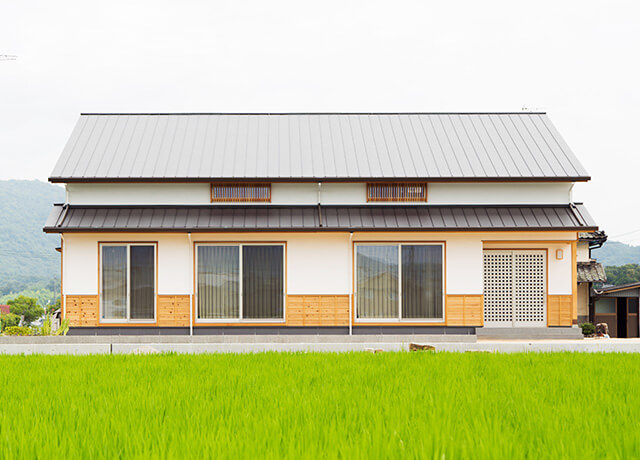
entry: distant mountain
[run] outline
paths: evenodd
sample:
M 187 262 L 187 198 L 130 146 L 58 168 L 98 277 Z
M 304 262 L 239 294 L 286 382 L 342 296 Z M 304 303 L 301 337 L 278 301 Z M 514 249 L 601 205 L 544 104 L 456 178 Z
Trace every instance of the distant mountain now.
M 592 251 L 592 257 L 596 258 L 601 263 L 606 266 L 619 266 L 629 264 L 640 264 L 640 246 L 633 246 L 616 241 L 608 241 L 602 246 L 604 247 Z
M 35 180 L 9 180 L 0 182 L 0 295 L 20 291 L 32 282 L 48 282 L 60 275 L 60 256 L 55 250 L 60 241 L 59 236 L 42 233 L 42 228 L 54 202 L 64 202 L 64 189 L 59 186 Z

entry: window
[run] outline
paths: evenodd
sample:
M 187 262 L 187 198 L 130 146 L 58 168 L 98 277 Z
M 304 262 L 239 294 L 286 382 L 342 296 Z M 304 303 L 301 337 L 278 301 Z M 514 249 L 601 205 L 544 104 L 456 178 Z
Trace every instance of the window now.
M 439 244 L 403 244 L 392 243 L 388 244 L 356 244 L 356 315 L 358 319 L 371 319 L 375 320 L 388 319 L 420 319 L 443 320 L 443 246 Z
M 271 202 L 271 184 L 211 184 L 211 202 Z
M 155 244 L 108 244 L 102 243 L 100 247 L 101 253 L 101 273 L 100 277 L 101 291 L 101 320 L 108 321 L 153 321 L 155 317 L 155 257 L 156 248 Z
M 197 320 L 241 320 L 245 319 L 276 320 L 284 320 L 284 246 L 252 244 L 227 245 L 199 244 L 196 251 L 197 281 L 196 280 Z
M 367 186 L 367 202 L 427 202 L 427 183 L 369 183 Z

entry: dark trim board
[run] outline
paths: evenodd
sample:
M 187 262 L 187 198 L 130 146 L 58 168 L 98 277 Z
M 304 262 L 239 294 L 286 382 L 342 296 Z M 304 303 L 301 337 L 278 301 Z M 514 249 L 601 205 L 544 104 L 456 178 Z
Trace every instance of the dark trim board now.
M 348 335 L 349 331 L 348 327 L 289 327 L 275 326 L 253 327 L 210 327 L 198 326 L 193 329 L 193 336 L 220 335 L 230 335 L 234 336 L 243 335 Z M 353 326 L 353 335 L 476 335 L 476 327 L 437 326 Z M 142 335 L 155 336 L 189 336 L 189 327 L 71 327 L 68 335 L 77 336 L 138 336 Z

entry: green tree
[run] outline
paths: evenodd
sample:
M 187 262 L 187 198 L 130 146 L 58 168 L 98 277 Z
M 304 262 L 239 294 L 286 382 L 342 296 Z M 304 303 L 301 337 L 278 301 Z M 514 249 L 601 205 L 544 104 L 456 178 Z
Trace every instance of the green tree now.
M 26 324 L 29 324 L 39 318 L 44 314 L 44 309 L 37 304 L 37 299 L 23 296 L 19 296 L 14 299 L 7 302 L 10 307 L 10 312 L 18 316 L 23 316 Z
M 607 277 L 607 284 L 616 285 L 620 285 L 634 283 L 640 281 L 640 265 L 636 264 L 626 264 L 619 266 L 606 266 L 605 269 Z

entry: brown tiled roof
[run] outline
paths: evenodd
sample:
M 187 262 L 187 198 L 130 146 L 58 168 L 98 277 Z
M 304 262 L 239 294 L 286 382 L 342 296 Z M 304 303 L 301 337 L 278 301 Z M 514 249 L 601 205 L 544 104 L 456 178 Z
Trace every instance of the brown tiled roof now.
M 602 282 L 606 281 L 606 274 L 603 266 L 599 263 L 594 261 L 588 262 L 577 262 L 577 282 Z

